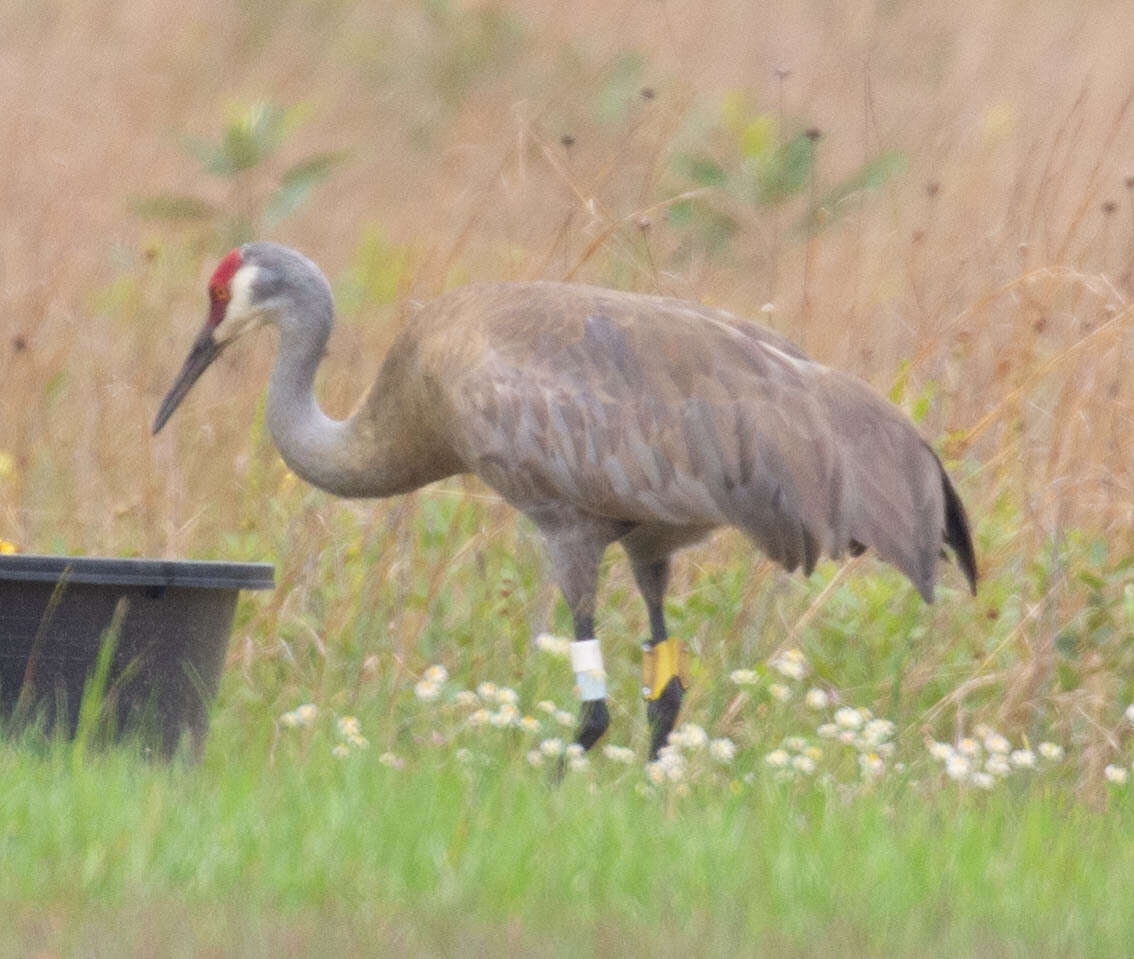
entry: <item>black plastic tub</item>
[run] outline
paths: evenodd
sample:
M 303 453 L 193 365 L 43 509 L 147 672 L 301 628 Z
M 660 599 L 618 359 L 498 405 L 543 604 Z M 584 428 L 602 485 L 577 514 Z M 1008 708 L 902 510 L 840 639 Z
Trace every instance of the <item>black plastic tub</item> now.
M 95 675 L 100 650 L 105 642 L 109 665 L 100 693 L 104 722 L 116 737 L 133 737 L 165 756 L 173 755 L 188 736 L 190 749 L 198 753 L 207 734 L 208 708 L 216 695 L 240 590 L 274 588 L 274 567 L 268 564 L 30 555 L 0 555 L 0 708 L 9 729 L 33 721 L 50 731 L 76 734 L 84 691 Z

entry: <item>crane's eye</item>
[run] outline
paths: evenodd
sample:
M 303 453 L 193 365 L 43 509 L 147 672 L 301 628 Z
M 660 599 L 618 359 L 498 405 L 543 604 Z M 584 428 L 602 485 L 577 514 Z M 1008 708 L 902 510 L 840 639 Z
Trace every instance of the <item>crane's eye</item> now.
M 228 286 L 218 284 L 211 288 L 212 297 L 215 301 L 222 302 L 227 302 L 231 297 L 231 292 Z

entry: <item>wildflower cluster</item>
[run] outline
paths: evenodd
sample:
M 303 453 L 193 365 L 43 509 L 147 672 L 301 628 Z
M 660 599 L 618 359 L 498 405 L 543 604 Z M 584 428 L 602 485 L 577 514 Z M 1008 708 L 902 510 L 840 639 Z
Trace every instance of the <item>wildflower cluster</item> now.
M 1026 744 L 1015 747 L 1008 738 L 985 724 L 974 727 L 974 735 L 958 739 L 955 743 L 931 741 L 926 744 L 929 755 L 941 765 L 947 778 L 953 781 L 988 790 L 1015 773 L 1036 770 L 1041 763 L 1055 763 L 1063 758 L 1064 750 L 1058 744 L 1046 741 L 1039 743 L 1035 751 Z
M 279 722 L 282 726 L 291 728 L 312 726 L 315 722 L 319 713 L 318 707 L 312 703 L 305 703 L 279 716 Z
M 728 721 L 739 721 L 747 732 L 741 742 L 711 735 L 704 726 L 688 720 L 673 731 L 655 761 L 644 763 L 644 779 L 635 780 L 644 793 L 686 794 L 695 783 L 738 791 L 764 777 L 783 782 L 836 784 L 841 791 L 867 790 L 889 775 L 914 765 L 940 772 L 939 782 L 989 790 L 1009 779 L 1056 768 L 1065 758 L 1065 748 L 1055 741 L 1015 741 L 988 725 L 978 725 L 954 741 L 927 740 L 920 758 L 901 752 L 895 722 L 863 706 L 853 705 L 840 691 L 814 675 L 814 669 L 800 650 L 787 648 L 752 668 L 734 670 L 729 677 L 739 689 L 729 706 Z M 577 772 L 639 765 L 642 752 L 611 741 L 589 754 L 572 741 L 577 715 L 548 698 L 526 704 L 512 687 L 485 680 L 473 688 L 456 688 L 444 666 L 432 665 L 412 684 L 415 701 L 428 707 L 429 723 L 416 737 L 420 744 L 451 745 L 460 764 L 490 764 L 494 750 L 484 744 L 495 742 L 525 766 Z M 334 718 L 335 755 L 345 757 L 367 745 L 358 720 L 350 715 Z M 322 714 L 310 702 L 281 715 L 280 726 L 308 727 Z M 1116 787 L 1128 783 L 1133 766 L 1115 760 L 1105 768 L 1105 778 Z M 570 642 L 544 634 L 535 639 L 536 647 L 554 656 L 562 655 Z M 378 761 L 400 769 L 404 762 L 393 753 L 382 753 Z M 746 720 L 739 710 L 750 700 L 756 714 Z M 1125 721 L 1134 727 L 1133 704 L 1125 712 Z M 760 736 L 769 737 L 761 749 Z
M 361 734 L 361 724 L 356 717 L 348 715 L 339 717 L 336 722 L 336 729 L 341 741 L 333 747 L 332 754 L 339 758 L 345 758 L 350 755 L 352 749 L 363 749 L 369 747 L 369 741 Z
M 736 755 L 736 747 L 732 740 L 727 738 L 711 738 L 702 727 L 694 723 L 686 722 L 669 734 L 666 745 L 659 750 L 657 759 L 647 764 L 646 769 L 647 780 L 654 787 L 677 785 L 679 793 L 687 790 L 689 782 L 699 777 L 712 775 L 713 768 L 732 765 Z

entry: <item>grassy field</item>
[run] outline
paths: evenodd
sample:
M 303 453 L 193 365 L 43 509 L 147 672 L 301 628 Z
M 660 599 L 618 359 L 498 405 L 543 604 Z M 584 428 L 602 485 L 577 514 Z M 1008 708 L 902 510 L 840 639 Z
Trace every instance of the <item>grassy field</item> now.
M 1134 306 L 1134 18 L 1126 3 L 849 4 L 631 3 L 318 2 L 143 4 L 108 1 L 0 6 L 0 537 L 0 550 L 275 561 L 278 589 L 242 601 L 210 738 L 200 764 L 149 765 L 128 749 L 95 755 L 28 735 L 0 746 L 1 955 L 617 954 L 1126 955 L 1134 938 L 1131 788 L 1134 682 Z M 869 556 L 801 578 L 783 575 L 728 531 L 678 558 L 667 616 L 696 653 L 680 744 L 648 769 L 636 650 L 647 624 L 626 563 L 611 551 L 598 614 L 613 690 L 610 752 L 566 756 L 574 696 L 557 640 L 569 631 L 533 530 L 476 481 L 458 478 L 388 502 L 339 502 L 302 484 L 281 464 L 263 424 L 262 392 L 275 344 L 268 333 L 224 355 L 157 440 L 148 425 L 204 315 L 204 278 L 230 245 L 255 235 L 299 246 L 327 270 L 340 310 L 319 387 L 329 413 L 344 415 L 369 383 L 409 304 L 471 279 L 569 278 L 702 300 L 762 319 L 826 362 L 861 375 L 912 415 L 944 458 L 972 515 L 983 582 L 975 600 L 948 566 L 932 607 Z

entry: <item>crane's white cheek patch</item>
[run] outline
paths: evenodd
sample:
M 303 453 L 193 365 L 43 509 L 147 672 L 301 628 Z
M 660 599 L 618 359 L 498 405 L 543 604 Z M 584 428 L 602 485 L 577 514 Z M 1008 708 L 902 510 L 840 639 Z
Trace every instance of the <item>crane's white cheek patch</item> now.
M 258 269 L 249 263 L 237 269 L 230 283 L 230 298 L 223 319 L 213 331 L 213 338 L 218 344 L 235 338 L 262 322 L 264 318 L 261 312 L 252 306 L 252 291 Z

